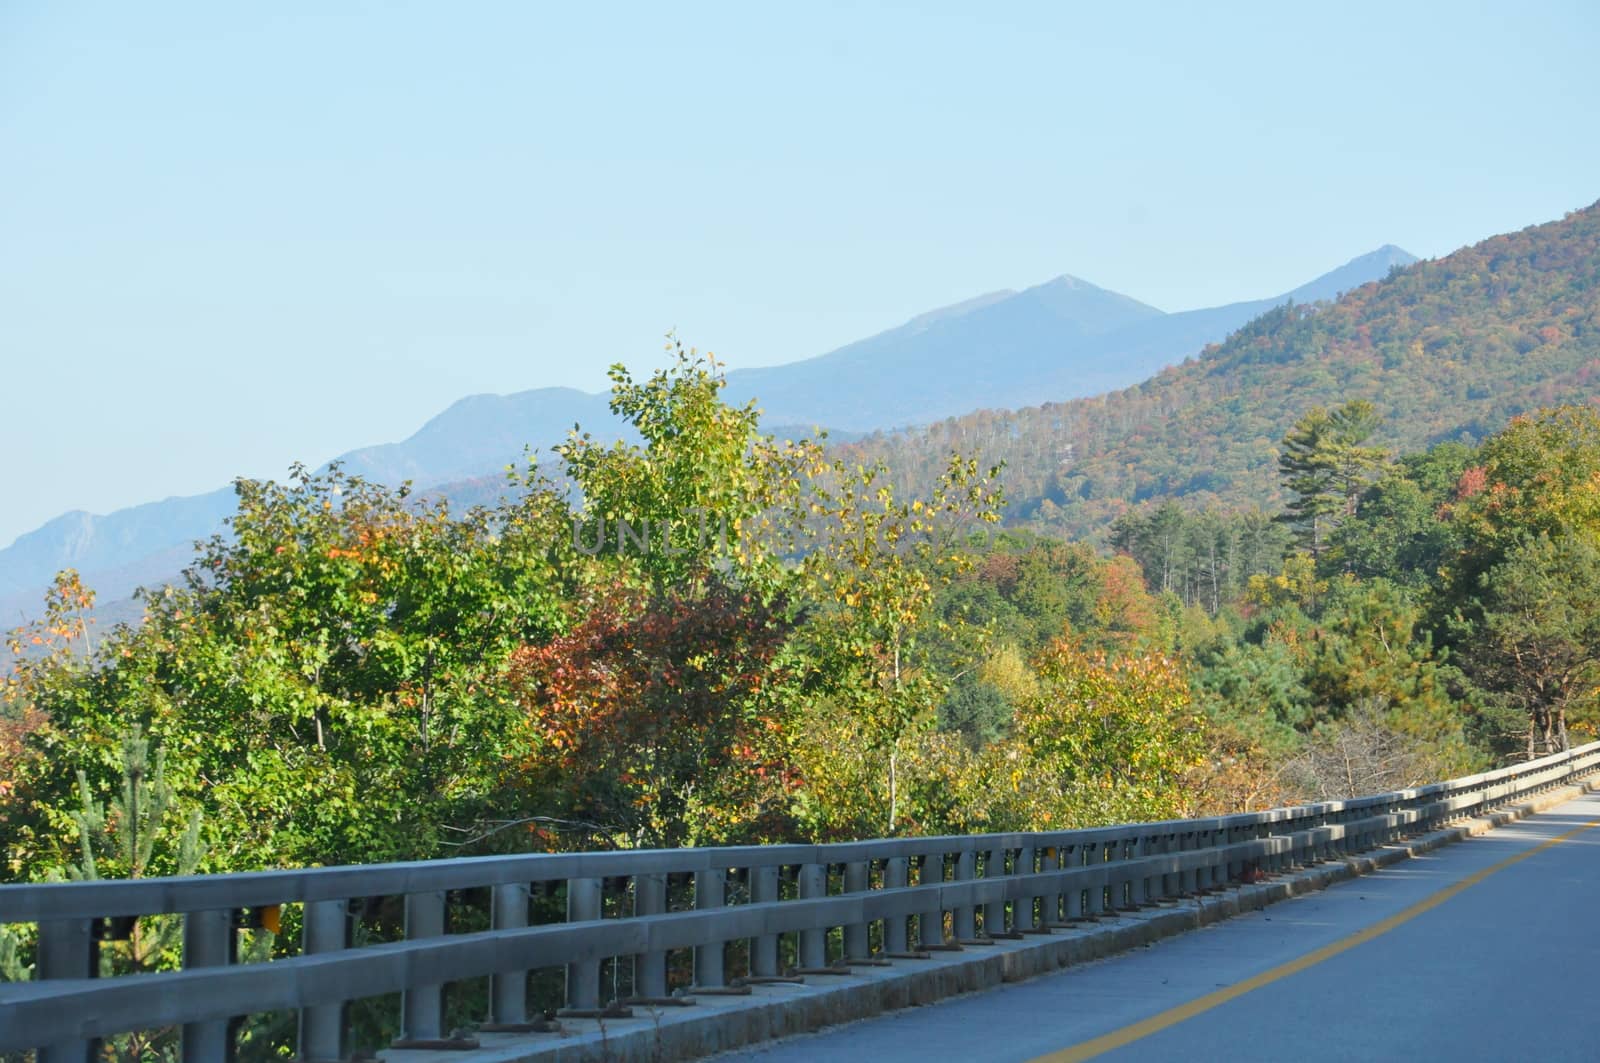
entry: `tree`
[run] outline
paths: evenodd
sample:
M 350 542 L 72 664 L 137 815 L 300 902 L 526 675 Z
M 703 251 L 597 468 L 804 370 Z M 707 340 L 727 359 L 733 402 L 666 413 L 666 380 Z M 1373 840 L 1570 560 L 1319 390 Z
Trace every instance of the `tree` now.
M 1569 748 L 1568 717 L 1579 713 L 1592 731 L 1600 701 L 1600 550 L 1591 539 L 1570 533 L 1555 536 L 1542 533 L 1510 548 L 1502 561 L 1487 572 L 1483 580 L 1481 635 L 1472 642 L 1471 671 L 1486 688 L 1501 694 L 1523 711 L 1529 723 L 1526 752 L 1529 758 Z
M 1145 516 L 1131 512 L 1113 523 L 1111 543 L 1114 547 L 1128 553 L 1138 561 L 1154 592 L 1180 591 L 1185 585 L 1188 572 L 1194 561 L 1194 552 L 1189 533 L 1189 518 L 1176 502 L 1169 500 Z
M 120 738 L 121 767 L 120 794 L 108 804 L 95 800 L 88 779 L 81 769 L 77 774 L 81 807 L 74 815 L 80 849 L 78 860 L 66 869 L 66 878 L 89 881 L 105 878 L 141 878 L 151 874 L 193 875 L 205 850 L 200 838 L 202 813 L 196 806 L 178 817 L 185 825 L 175 842 L 170 835 L 169 814 L 179 813 L 177 798 L 166 776 L 166 749 L 158 747 L 152 764 L 148 741 L 137 724 Z
M 726 382 L 715 359 L 686 348 L 674 339 L 667 343 L 675 362 L 641 384 L 620 364 L 611 367 L 612 411 L 633 425 L 643 443 L 602 445 L 577 429 L 557 451 L 582 495 L 582 509 L 572 533 L 587 552 L 637 572 L 658 592 L 704 578 L 713 568 L 732 568 L 742 586 L 772 587 L 784 583 L 783 562 L 798 529 L 781 520 L 795 512 L 804 484 L 823 467 L 819 443 L 780 441 L 759 433 L 759 411 L 753 401 L 735 408 L 720 401 Z
M 981 675 L 968 672 L 953 683 L 938 708 L 938 726 L 941 731 L 961 733 L 973 749 L 980 749 L 1002 738 L 1010 729 L 1013 711 L 1002 690 Z
M 628 846 L 664 847 L 763 840 L 762 827 L 780 836 L 786 773 L 781 744 L 788 730 L 784 700 L 768 693 L 783 686 L 774 664 L 791 628 L 782 602 L 763 603 L 714 576 L 698 588 L 651 591 L 618 582 L 593 591 L 585 601 L 584 618 L 573 630 L 545 644 L 521 649 L 513 662 L 513 683 L 525 711 L 528 754 L 516 763 L 503 793 L 516 802 L 500 809 L 500 819 L 475 832 L 480 840 L 509 826 L 527 826 L 545 839 L 576 828 L 577 840 Z
M 1363 578 L 1382 577 L 1417 590 L 1436 582 L 1440 570 L 1459 547 L 1460 529 L 1449 517 L 1454 505 L 1482 488 L 1474 486 L 1483 469 L 1474 469 L 1476 450 L 1458 443 L 1444 443 L 1422 454 L 1407 456 L 1380 476 L 1363 494 L 1353 515 L 1332 532 L 1321 568 L 1324 576 L 1344 572 Z
M 937 707 L 947 694 L 951 676 L 930 657 L 940 625 L 933 612 L 936 590 L 974 564 L 964 540 L 974 524 L 994 524 L 1003 501 L 996 483 L 998 468 L 981 474 L 975 461 L 951 454 L 944 474 L 926 498 L 899 499 L 880 466 L 851 468 L 839 462 L 812 483 L 808 551 L 799 566 L 804 593 L 819 605 L 801 633 L 814 694 L 851 715 L 860 737 L 882 762 L 887 792 L 882 816 L 888 834 L 897 831 L 900 811 L 899 767 L 905 738 L 932 725 Z M 974 644 L 966 668 L 981 659 L 982 646 Z
M 1319 601 L 1329 588 L 1329 581 L 1318 578 L 1315 560 L 1309 552 L 1297 552 L 1284 558 L 1280 572 L 1272 575 L 1261 574 L 1250 576 L 1246 597 L 1251 604 L 1271 609 L 1296 609 L 1309 613 L 1315 612 Z
M 1184 812 L 1186 801 L 1183 779 L 1201 763 L 1204 726 L 1191 701 L 1189 683 L 1176 661 L 1159 655 L 1114 659 L 1085 652 L 1069 638 L 1054 642 L 1038 661 L 1040 691 L 1018 710 L 1018 738 L 1034 770 L 1055 781 L 1061 793 L 1056 821 L 1059 825 L 1169 818 Z
M 51 750 L 65 738 L 54 728 L 46 705 L 81 699 L 94 663 L 88 614 L 94 603 L 94 593 L 83 585 L 75 569 L 59 571 L 45 595 L 43 617 L 9 633 L 5 643 L 13 656 L 12 666 L 0 679 L 0 876 L 19 876 L 28 867 L 41 871 L 52 862 L 40 857 L 47 838 L 71 824 L 68 812 L 51 816 L 40 806 L 40 797 L 52 768 Z M 60 786 L 67 785 L 59 773 L 54 773 Z
M 803 533 L 805 488 L 824 466 L 816 442 L 780 442 L 759 432 L 759 412 L 752 402 L 735 408 L 720 400 L 725 380 L 716 361 L 669 340 L 674 364 L 639 382 L 621 365 L 612 367 L 612 410 L 631 424 L 642 442 L 602 445 L 578 430 L 557 450 L 583 502 L 571 529 L 575 548 L 589 557 L 569 632 L 518 651 L 513 672 L 528 746 L 504 781 L 506 799 L 522 813 L 507 819 L 503 808 L 478 835 L 513 822 L 548 832 L 570 819 L 608 844 L 673 845 L 775 831 L 787 769 L 778 761 L 790 727 L 786 704 L 775 696 L 791 664 L 783 654 L 803 608 L 792 554 Z
M 442 824 L 477 818 L 498 772 L 500 746 L 519 713 L 504 689 L 504 667 L 516 646 L 545 640 L 564 626 L 573 563 L 564 505 L 534 478 L 512 481 L 518 496 L 459 515 L 333 470 L 316 475 L 296 466 L 289 484 L 238 482 L 239 505 L 228 534 L 203 544 L 180 584 L 143 594 L 147 617 L 99 638 L 92 659 L 64 651 L 29 659 L 7 687 L 7 701 L 48 721 L 27 742 L 47 754 L 22 795 L 4 809 L 13 874 L 30 876 L 62 861 L 71 844 L 78 769 L 95 785 L 117 772 L 118 734 L 133 722 L 172 756 L 171 787 L 205 809 L 217 869 L 436 856 Z
M 1298 538 L 1314 561 L 1321 557 L 1328 532 L 1355 509 L 1356 502 L 1372 474 L 1387 458 L 1384 450 L 1363 445 L 1381 423 L 1373 405 L 1365 400 L 1354 400 L 1331 410 L 1315 407 L 1296 422 L 1284 439 L 1278 465 L 1285 485 L 1292 496 L 1283 519 L 1296 529 Z
M 1453 649 L 1467 677 L 1488 694 L 1519 710 L 1524 717 L 1527 755 L 1566 746 L 1570 713 L 1593 705 L 1596 657 L 1600 649 L 1600 582 L 1595 559 L 1600 549 L 1600 409 L 1567 405 L 1518 418 L 1480 447 L 1477 464 L 1466 471 L 1451 514 L 1461 543 L 1446 568 L 1433 607 L 1440 641 Z
M 1440 777 L 1440 763 L 1432 748 L 1395 724 L 1388 705 L 1379 698 L 1360 702 L 1345 719 L 1317 728 L 1300 753 L 1284 764 L 1283 772 L 1299 800 L 1342 800 L 1421 785 Z
M 1187 604 L 1201 604 L 1213 616 L 1229 601 L 1237 597 L 1250 576 L 1275 571 L 1282 558 L 1289 538 L 1283 524 L 1254 509 L 1229 513 L 1212 507 L 1188 513 L 1169 501 L 1156 508 L 1140 507 L 1122 514 L 1111 525 L 1111 546 L 1137 560 L 1152 593 L 1174 592 Z
M 201 839 L 202 813 L 197 806 L 179 800 L 167 777 L 165 748 L 157 748 L 152 759 L 149 742 L 137 725 L 120 735 L 120 791 L 108 801 L 98 799 L 83 770 L 76 773 L 81 806 L 73 815 L 79 848 L 77 859 L 64 869 L 54 869 L 51 877 L 85 881 L 104 879 L 135 879 L 158 875 L 192 875 L 199 869 L 206 849 Z M 107 940 L 97 949 L 100 977 L 176 968 L 180 957 L 182 918 L 163 915 L 135 918 L 126 926 L 126 937 Z M 178 1060 L 177 1029 L 169 1027 L 122 1035 L 112 1039 L 113 1054 L 120 1059 Z

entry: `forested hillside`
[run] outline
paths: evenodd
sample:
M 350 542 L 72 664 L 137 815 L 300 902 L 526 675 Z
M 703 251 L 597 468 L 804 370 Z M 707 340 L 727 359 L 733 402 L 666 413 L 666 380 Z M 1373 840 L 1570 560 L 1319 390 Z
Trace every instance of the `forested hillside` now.
M 1012 521 L 1075 536 L 1103 533 L 1132 503 L 1178 497 L 1193 505 L 1276 504 L 1280 497 L 1275 465 L 1279 440 L 1304 410 L 1357 398 L 1371 399 L 1383 423 L 1376 441 L 1396 451 L 1416 450 L 1445 439 L 1482 439 L 1516 414 L 1554 403 L 1592 400 L 1600 380 L 1600 204 L 1557 221 L 1489 239 L 1439 260 L 1419 263 L 1348 293 L 1332 305 L 1285 306 L 1268 312 L 1204 353 L 1141 384 L 1109 395 L 1013 411 L 983 411 L 904 434 L 876 435 L 850 449 L 861 458 L 885 461 L 898 479 L 925 484 L 951 448 L 1005 463 Z

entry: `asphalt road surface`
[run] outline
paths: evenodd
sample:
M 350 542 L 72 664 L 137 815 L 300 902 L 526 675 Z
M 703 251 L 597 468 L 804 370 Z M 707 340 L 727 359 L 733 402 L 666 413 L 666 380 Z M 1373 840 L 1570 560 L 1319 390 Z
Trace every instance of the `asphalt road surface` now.
M 860 1060 L 1040 1061 L 1173 1061 L 1330 1060 L 1600 1061 L 1600 1002 L 1592 985 L 1600 958 L 1600 795 L 1589 795 L 1527 819 L 1345 883 L 1122 954 L 1034 980 L 719 1056 L 718 1062 L 785 1063 Z

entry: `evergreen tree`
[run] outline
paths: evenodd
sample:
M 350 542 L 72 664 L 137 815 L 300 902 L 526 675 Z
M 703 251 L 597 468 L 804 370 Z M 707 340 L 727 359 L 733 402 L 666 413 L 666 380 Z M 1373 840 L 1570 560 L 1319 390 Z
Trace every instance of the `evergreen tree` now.
M 1331 410 L 1318 406 L 1303 416 L 1284 437 L 1278 465 L 1285 487 L 1293 494 L 1283 520 L 1295 528 L 1300 543 L 1316 561 L 1322 556 L 1329 532 L 1346 516 L 1352 514 L 1367 483 L 1387 458 L 1384 449 L 1364 446 L 1380 422 L 1373 405 L 1365 400 L 1354 400 Z
M 164 841 L 171 850 L 170 833 L 164 825 L 175 806 L 175 793 L 167 780 L 165 749 L 157 748 L 152 766 L 148 742 L 137 723 L 120 738 L 121 766 L 120 796 L 106 805 L 95 799 L 84 771 L 77 774 L 82 809 L 74 814 L 80 846 L 79 863 L 66 869 L 67 878 L 86 881 L 104 878 L 141 878 L 150 873 L 187 875 L 195 872 L 205 851 L 200 839 L 201 811 L 191 810 L 172 852 L 157 851 L 157 841 Z

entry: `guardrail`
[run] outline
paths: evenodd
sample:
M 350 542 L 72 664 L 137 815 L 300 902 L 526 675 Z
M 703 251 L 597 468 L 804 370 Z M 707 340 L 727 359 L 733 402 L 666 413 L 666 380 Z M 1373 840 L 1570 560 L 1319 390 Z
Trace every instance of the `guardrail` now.
M 488 977 L 479 1029 L 534 1032 L 549 1026 L 530 1010 L 530 974 L 564 969 L 564 1015 L 601 1016 L 631 1000 L 667 1006 L 674 980 L 701 994 L 805 970 L 915 958 L 930 950 L 1050 929 L 1098 914 L 1215 889 L 1258 869 L 1266 875 L 1368 849 L 1600 772 L 1600 743 L 1488 773 L 1385 794 L 1239 815 L 1051 832 L 883 839 L 849 843 L 505 856 L 176 878 L 0 886 L 0 923 L 37 926 L 36 981 L 0 985 L 0 1052 L 36 1048 L 39 1063 L 88 1060 L 99 1037 L 181 1025 L 184 1060 L 229 1059 L 240 1016 L 286 1010 L 297 1012 L 298 1057 L 307 1061 L 347 1059 L 352 1000 L 401 993 L 401 1045 L 447 1047 L 445 987 Z M 182 916 L 183 970 L 94 978 L 100 942 L 126 937 L 134 919 L 158 915 Z M 238 929 L 282 918 L 298 915 L 301 955 L 254 963 L 237 963 Z M 403 908 L 403 940 L 356 946 L 352 932 L 383 898 Z M 487 928 L 449 927 L 447 913 L 480 915 Z

